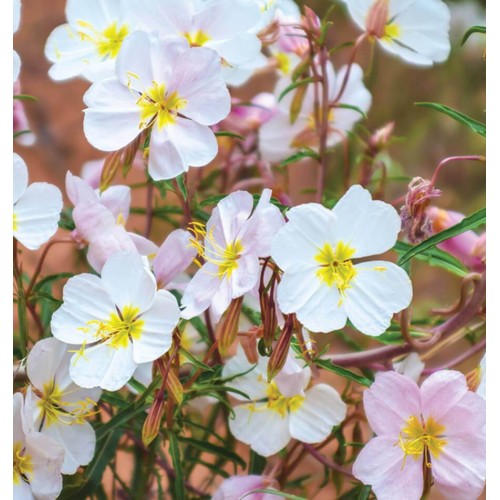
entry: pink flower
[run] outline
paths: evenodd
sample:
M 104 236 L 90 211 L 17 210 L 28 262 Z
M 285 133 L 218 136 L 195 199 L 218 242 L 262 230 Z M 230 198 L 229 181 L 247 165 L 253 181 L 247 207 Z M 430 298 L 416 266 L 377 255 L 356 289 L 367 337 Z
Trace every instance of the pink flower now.
M 465 376 L 459 372 L 443 370 L 435 373 L 425 380 L 420 388 L 410 378 L 395 372 L 387 372 L 378 374 L 374 383 L 364 394 L 364 405 L 368 422 L 377 435 L 362 450 L 353 466 L 353 475 L 364 483 L 370 485 L 379 500 L 392 500 L 398 498 L 406 500 L 420 500 L 424 490 L 424 468 L 432 475 L 435 486 L 445 498 L 469 500 L 477 498 L 484 488 L 486 451 L 485 446 L 485 401 L 475 393 L 468 391 Z
M 254 490 L 267 489 L 276 489 L 271 486 L 276 486 L 276 482 L 272 479 L 262 476 L 250 475 L 248 476 L 234 476 L 227 479 L 223 482 L 213 496 L 211 500 L 238 500 L 243 497 L 247 500 L 273 500 L 277 498 L 275 495 L 264 493 L 260 493 L 248 494 Z
M 485 267 L 486 247 L 485 249 L 486 233 L 479 235 L 471 230 L 449 239 L 438 245 L 439 248 L 449 253 L 459 259 L 467 267 L 472 271 L 481 272 L 485 271 Z M 432 228 L 434 233 L 440 232 L 462 221 L 465 216 L 457 212 L 440 209 L 436 207 L 430 207 L 428 214 L 429 220 L 432 221 Z

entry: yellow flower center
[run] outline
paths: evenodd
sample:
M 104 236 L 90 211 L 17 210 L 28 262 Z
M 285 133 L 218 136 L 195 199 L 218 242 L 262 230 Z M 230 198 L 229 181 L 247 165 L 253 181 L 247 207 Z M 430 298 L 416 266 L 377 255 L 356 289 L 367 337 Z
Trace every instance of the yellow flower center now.
M 275 58 L 277 62 L 277 67 L 283 74 L 287 75 L 290 73 L 291 67 L 291 62 L 290 58 L 287 54 L 283 52 L 280 52 L 275 55 Z
M 17 216 L 14 212 L 13 215 L 13 230 L 14 232 L 18 230 L 18 223 Z
M 240 240 L 236 240 L 227 244 L 226 246 L 221 246 L 216 240 L 213 234 L 215 227 L 213 227 L 207 232 L 204 225 L 197 223 L 192 223 L 190 229 L 194 236 L 189 243 L 196 248 L 199 254 L 206 262 L 210 262 L 218 267 L 217 275 L 222 279 L 224 277 L 230 278 L 232 274 L 238 267 L 238 261 L 244 249 Z M 204 245 L 202 242 L 204 239 Z
M 159 130 L 164 127 L 175 123 L 179 111 L 187 106 L 187 100 L 180 98 L 177 92 L 169 93 L 167 92 L 165 84 L 159 84 L 153 81 L 153 86 L 141 95 L 137 103 L 141 110 L 141 118 L 140 129 L 145 128 L 156 122 Z
M 40 398 L 37 403 L 41 411 L 41 420 L 40 429 L 46 426 L 48 427 L 55 423 L 67 425 L 82 424 L 86 418 L 91 416 L 97 413 L 89 410 L 89 406 L 96 406 L 97 403 L 88 398 L 83 401 L 79 401 L 71 402 L 63 400 L 63 397 L 68 394 L 63 392 L 56 383 L 53 381 L 43 385 L 43 391 L 38 391 L 35 387 L 34 391 Z
M 81 20 L 76 24 L 86 31 L 79 31 L 77 32 L 81 40 L 89 42 L 95 45 L 98 55 L 103 59 L 109 58 L 114 59 L 116 58 L 121 48 L 123 42 L 129 33 L 129 27 L 125 24 L 118 26 L 117 22 L 114 22 L 100 32 L 93 27 L 90 23 Z
M 385 26 L 383 39 L 390 42 L 391 41 L 396 38 L 400 38 L 401 32 L 400 26 L 394 23 L 390 23 Z
M 356 271 L 351 260 L 356 250 L 343 242 L 338 242 L 334 250 L 330 243 L 325 243 L 316 256 L 315 259 L 319 266 L 316 272 L 318 278 L 329 287 L 336 286 L 341 294 L 350 286 L 350 282 L 356 275 Z
M 15 442 L 13 448 L 13 479 L 14 485 L 19 485 L 22 481 L 29 482 L 31 478 L 33 471 L 33 466 L 31 456 L 25 453 L 23 449 L 23 444 L 20 442 Z
M 267 404 L 268 409 L 278 412 L 283 417 L 289 412 L 297 411 L 302 405 L 305 399 L 305 397 L 301 395 L 296 395 L 292 397 L 286 397 L 281 394 L 276 383 L 273 381 L 267 386 L 267 395 L 268 399 Z
M 407 420 L 406 425 L 401 432 L 399 440 L 396 444 L 400 446 L 404 453 L 404 458 L 402 468 L 404 467 L 407 456 L 413 456 L 416 460 L 423 455 L 426 467 L 431 467 L 431 456 L 435 458 L 439 457 L 440 453 L 447 442 L 444 438 L 445 427 L 437 422 L 430 416 L 424 424 L 423 420 L 415 416 L 412 416 Z
M 92 320 L 86 323 L 89 325 L 98 327 L 94 333 L 95 338 L 104 342 L 108 342 L 109 346 L 116 349 L 121 348 L 126 348 L 131 340 L 139 340 L 144 326 L 144 321 L 139 318 L 140 309 L 132 306 L 125 306 L 117 313 L 111 313 L 108 321 Z M 83 331 L 89 332 L 90 328 L 84 327 Z
M 201 30 L 197 30 L 196 32 L 190 33 L 184 33 L 183 35 L 187 40 L 191 46 L 192 47 L 197 47 L 205 45 L 207 42 L 211 40 L 211 37 L 206 33 Z

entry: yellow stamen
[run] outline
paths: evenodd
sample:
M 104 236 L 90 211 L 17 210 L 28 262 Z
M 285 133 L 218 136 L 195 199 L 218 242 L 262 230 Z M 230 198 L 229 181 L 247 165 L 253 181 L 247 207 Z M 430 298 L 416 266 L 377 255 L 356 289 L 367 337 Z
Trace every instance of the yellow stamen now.
M 22 481 L 29 482 L 31 478 L 33 471 L 33 466 L 31 456 L 25 453 L 22 442 L 15 442 L 13 448 L 13 479 L 14 485 L 19 485 Z
M 394 23 L 391 23 L 386 25 L 384 31 L 384 36 L 381 38 L 386 41 L 391 42 L 395 39 L 400 37 L 401 33 L 401 31 L 400 26 Z
M 116 58 L 121 48 L 123 42 L 129 33 L 129 27 L 125 24 L 118 26 L 117 22 L 114 22 L 100 32 L 93 27 L 90 23 L 81 20 L 76 24 L 86 31 L 79 31 L 77 32 L 81 40 L 89 42 L 95 45 L 98 55 L 103 59 L 109 58 L 114 59 Z
M 277 62 L 277 67 L 283 74 L 287 75 L 290 73 L 291 67 L 291 61 L 289 55 L 283 52 L 280 52 L 274 56 Z
M 201 30 L 191 33 L 184 33 L 184 36 L 188 41 L 192 48 L 193 47 L 197 47 L 205 45 L 207 42 L 211 40 L 211 37 L 206 33 Z
M 17 216 L 14 212 L 13 215 L 13 230 L 14 232 L 18 230 L 18 221 Z
M 283 417 L 289 412 L 297 411 L 302 405 L 305 399 L 305 397 L 301 395 L 296 395 L 292 397 L 286 397 L 282 395 L 276 383 L 273 381 L 267 386 L 267 395 L 268 399 L 267 404 L 267 408 L 271 410 L 276 411 Z
M 325 243 L 318 253 L 315 257 L 316 261 L 320 266 L 316 272 L 319 279 L 330 287 L 336 286 L 341 294 L 350 287 L 350 282 L 356 276 L 356 271 L 352 263 L 351 259 L 355 253 L 355 249 L 342 242 L 338 242 L 335 251 L 329 243 Z
M 153 86 L 142 94 L 136 104 L 141 108 L 141 118 L 140 129 L 145 128 L 156 122 L 159 129 L 175 123 L 179 111 L 186 107 L 187 100 L 180 98 L 177 92 L 169 93 L 167 92 L 165 84 L 159 84 L 153 81 Z

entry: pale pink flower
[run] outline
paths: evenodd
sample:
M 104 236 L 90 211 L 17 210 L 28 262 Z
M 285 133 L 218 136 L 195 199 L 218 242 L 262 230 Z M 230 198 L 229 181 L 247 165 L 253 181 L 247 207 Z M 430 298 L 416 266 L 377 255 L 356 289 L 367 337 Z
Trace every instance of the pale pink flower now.
M 270 489 L 276 489 L 278 486 L 277 482 L 273 479 L 262 476 L 255 475 L 243 476 L 237 475 L 239 476 L 233 476 L 222 482 L 222 483 L 212 497 L 212 500 L 238 500 L 244 497 L 247 500 L 275 500 L 279 497 L 275 495 L 267 493 L 250 493 L 255 490 Z
M 377 435 L 362 448 L 353 466 L 353 475 L 365 484 L 370 485 L 379 500 L 392 500 L 398 498 L 406 500 L 419 500 L 423 492 L 425 467 L 432 476 L 435 487 L 446 498 L 456 500 L 470 500 L 478 498 L 484 488 L 485 476 L 485 400 L 478 395 L 468 390 L 466 379 L 460 372 L 443 370 L 435 373 L 423 382 L 420 388 L 410 378 L 395 372 L 378 373 L 372 386 L 364 392 L 364 407 L 369 424 Z

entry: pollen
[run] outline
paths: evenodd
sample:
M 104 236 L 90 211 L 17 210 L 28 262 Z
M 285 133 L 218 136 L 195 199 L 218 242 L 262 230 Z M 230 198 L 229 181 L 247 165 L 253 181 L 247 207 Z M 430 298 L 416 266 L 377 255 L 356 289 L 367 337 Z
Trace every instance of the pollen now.
M 33 472 L 33 466 L 31 456 L 25 453 L 22 442 L 15 442 L 13 448 L 13 481 L 15 486 L 21 484 L 21 481 L 30 482 L 31 477 Z
M 447 443 L 444 433 L 446 428 L 437 422 L 430 416 L 426 422 L 416 416 L 412 416 L 406 421 L 406 425 L 400 434 L 399 441 L 394 445 L 399 445 L 404 453 L 402 468 L 403 470 L 407 456 L 413 456 L 416 460 L 423 455 L 426 467 L 431 467 L 431 456 L 437 458 Z
M 78 34 L 81 40 L 89 42 L 95 45 L 97 53 L 102 59 L 115 59 L 120 51 L 123 42 L 130 32 L 128 25 L 124 24 L 119 26 L 116 21 L 114 22 L 101 31 L 96 30 L 89 22 L 79 20 L 77 24 L 82 30 L 78 31 Z
M 320 265 L 316 273 L 318 278 L 329 287 L 336 286 L 341 294 L 350 287 L 350 282 L 356 276 L 356 271 L 351 260 L 356 250 L 342 242 L 338 242 L 334 250 L 330 243 L 325 243 L 318 253 L 315 257 L 316 262 Z
M 276 383 L 273 381 L 268 385 L 267 394 L 268 399 L 267 404 L 268 409 L 278 412 L 283 418 L 288 413 L 297 411 L 302 405 L 305 399 L 305 397 L 301 395 L 296 395 L 292 397 L 287 397 L 282 395 Z
M 199 47 L 204 45 L 211 40 L 211 37 L 205 32 L 201 30 L 197 30 L 196 32 L 190 33 L 186 32 L 184 35 L 191 47 Z
M 383 39 L 387 41 L 393 41 L 393 39 L 396 39 L 400 37 L 401 33 L 400 26 L 394 23 L 390 23 L 385 26 Z
M 168 93 L 165 84 L 159 84 L 153 81 L 153 86 L 141 94 L 140 98 L 138 99 L 137 104 L 141 110 L 141 118 L 140 129 L 148 127 L 154 123 L 161 129 L 176 122 L 178 112 L 187 106 L 187 100 L 181 98 L 176 91 Z

